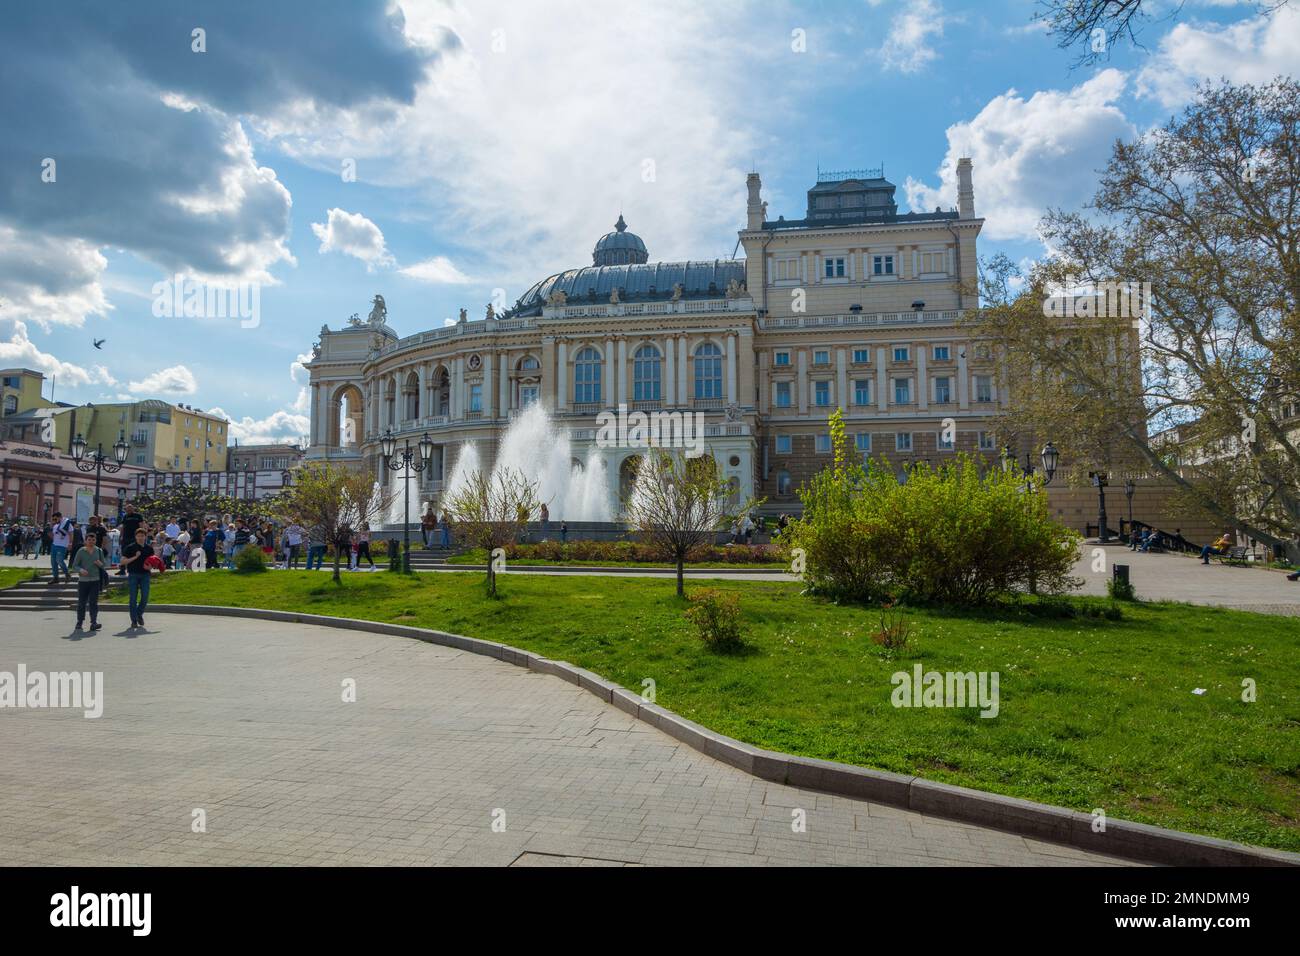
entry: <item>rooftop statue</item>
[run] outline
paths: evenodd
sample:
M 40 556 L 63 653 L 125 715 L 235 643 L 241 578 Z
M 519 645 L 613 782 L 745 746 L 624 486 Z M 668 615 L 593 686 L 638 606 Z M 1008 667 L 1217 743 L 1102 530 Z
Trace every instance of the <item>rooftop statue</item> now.
M 619 304 L 620 300 L 618 287 L 614 287 L 611 291 L 609 303 L 613 305 Z
M 562 290 L 556 290 L 549 295 L 546 301 L 548 306 L 555 307 L 565 306 L 567 303 L 567 294 Z
M 459 322 L 463 323 L 468 321 L 468 310 L 465 308 L 461 308 L 459 311 Z
M 493 305 L 489 302 L 486 307 L 485 317 L 487 320 L 491 320 L 495 319 L 495 311 Z
M 684 288 L 683 283 L 674 283 L 672 292 L 671 301 L 676 302 L 680 301 L 684 293 Z
M 355 328 L 363 326 L 363 322 L 362 321 L 357 313 L 353 313 L 348 320 L 349 327 Z
M 369 314 L 368 319 L 369 326 L 377 327 L 384 325 L 386 320 L 387 312 L 385 301 L 382 295 L 376 294 L 373 299 L 373 306 Z

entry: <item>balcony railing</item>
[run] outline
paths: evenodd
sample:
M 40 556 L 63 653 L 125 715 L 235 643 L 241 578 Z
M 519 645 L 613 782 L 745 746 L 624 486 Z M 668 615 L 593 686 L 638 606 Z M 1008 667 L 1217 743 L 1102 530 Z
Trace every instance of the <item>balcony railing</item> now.
M 759 328 L 766 330 L 831 327 L 860 327 L 906 325 L 955 325 L 961 320 L 965 310 L 876 313 L 856 313 L 816 316 L 807 315 L 779 318 L 766 317 L 759 319 Z
M 699 409 L 721 409 L 725 407 L 726 401 L 724 398 L 695 398 L 692 402 L 692 407 Z

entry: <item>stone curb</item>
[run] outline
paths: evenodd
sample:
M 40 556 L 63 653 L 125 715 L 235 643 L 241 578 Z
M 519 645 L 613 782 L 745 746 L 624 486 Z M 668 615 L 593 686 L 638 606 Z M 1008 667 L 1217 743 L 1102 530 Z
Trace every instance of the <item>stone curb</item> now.
M 298 612 L 216 606 L 151 604 L 149 613 L 203 614 L 316 625 L 405 637 L 494 658 L 542 674 L 552 675 L 577 686 L 698 751 L 762 779 L 794 787 L 867 800 L 1120 857 L 1173 866 L 1300 866 L 1300 854 L 1263 848 L 1107 817 L 1104 832 L 1093 832 L 1093 816 L 1078 811 L 894 773 L 764 750 L 718 733 L 641 698 L 637 694 L 570 663 L 544 658 L 504 644 L 416 627 Z M 100 611 L 128 611 L 126 604 L 102 604 Z

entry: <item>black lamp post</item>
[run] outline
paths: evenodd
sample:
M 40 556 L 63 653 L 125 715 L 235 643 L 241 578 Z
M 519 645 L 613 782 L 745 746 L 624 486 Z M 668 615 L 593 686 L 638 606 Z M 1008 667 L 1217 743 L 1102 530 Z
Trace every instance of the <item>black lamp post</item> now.
M 1110 539 L 1107 526 L 1108 522 L 1106 510 L 1105 495 L 1105 488 L 1108 484 L 1108 475 L 1103 472 L 1092 472 L 1090 476 L 1098 490 L 1099 500 L 1099 530 L 1098 543 L 1109 543 Z
M 102 443 L 98 444 L 93 456 L 86 460 L 87 443 L 79 432 L 72 442 L 71 452 L 77 469 L 85 473 L 95 472 L 95 483 L 92 512 L 98 516 L 102 472 L 112 474 L 121 470 L 131 447 L 119 432 L 119 439 L 112 447 L 115 463 L 108 461 L 104 455 Z
M 1050 440 L 1043 448 L 1040 454 L 1041 465 L 1044 476 L 1043 485 L 1049 485 L 1053 479 L 1059 462 L 1059 452 Z M 1003 447 L 1001 454 L 1002 467 L 1005 472 L 1010 472 L 1017 463 L 1009 445 Z M 1034 475 L 1036 467 L 1028 450 L 1025 457 L 1024 472 L 1027 479 Z
M 1130 528 L 1129 532 L 1132 536 L 1133 512 L 1133 499 L 1135 491 L 1135 482 L 1131 477 L 1126 480 L 1124 488 L 1128 504 L 1128 519 Z
M 409 552 L 409 483 L 412 472 L 420 473 L 431 467 L 433 443 L 427 431 L 418 443 L 419 462 L 415 460 L 415 453 L 411 447 L 409 438 L 404 440 L 404 448 L 399 457 L 394 460 L 396 441 L 390 427 L 381 438 L 381 447 L 386 467 L 393 471 L 403 471 L 404 522 L 403 527 L 403 573 L 410 573 Z

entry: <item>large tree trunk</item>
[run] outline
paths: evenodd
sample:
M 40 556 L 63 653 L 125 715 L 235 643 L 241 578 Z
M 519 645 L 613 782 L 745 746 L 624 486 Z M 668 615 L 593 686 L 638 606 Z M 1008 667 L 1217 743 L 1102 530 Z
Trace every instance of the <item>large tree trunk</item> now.
M 334 583 L 341 584 L 340 567 L 340 550 L 336 545 L 336 551 L 333 566 L 333 574 L 332 579 Z
M 676 564 L 676 593 L 678 597 L 684 597 L 684 560 L 683 556 L 678 554 Z

